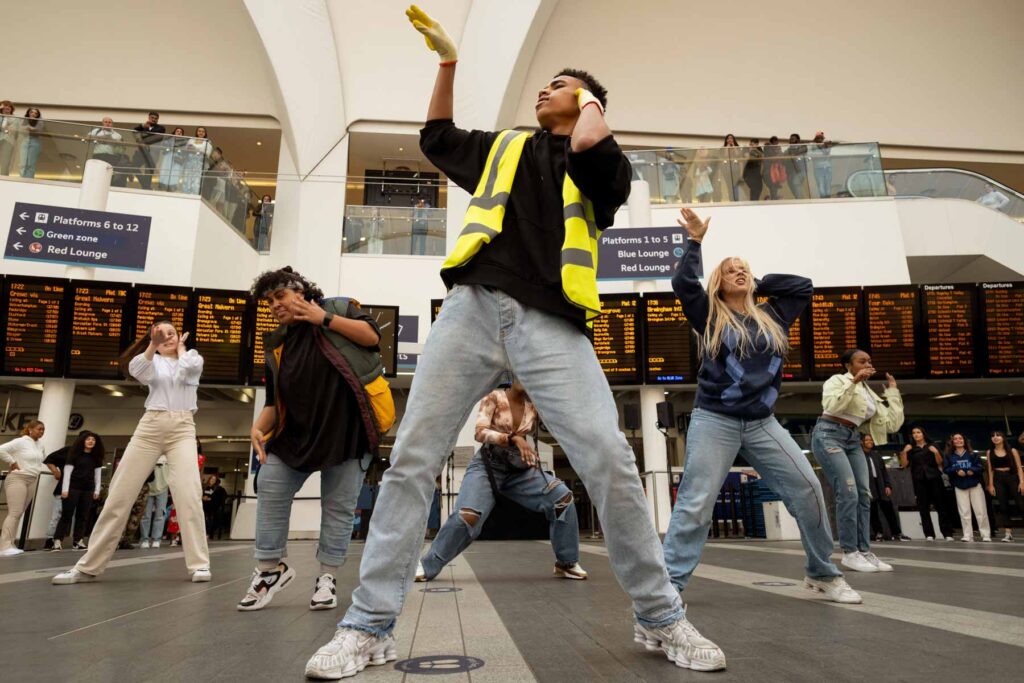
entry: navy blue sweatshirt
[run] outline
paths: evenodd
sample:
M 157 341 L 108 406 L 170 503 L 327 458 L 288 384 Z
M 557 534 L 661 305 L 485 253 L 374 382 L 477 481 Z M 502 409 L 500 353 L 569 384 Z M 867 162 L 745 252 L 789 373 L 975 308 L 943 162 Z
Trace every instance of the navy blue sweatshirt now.
M 943 456 L 944 464 L 944 471 L 949 477 L 951 483 L 958 489 L 971 489 L 981 483 L 982 463 L 979 453 L 967 452 L 960 454 L 955 453 L 948 453 Z M 961 470 L 965 472 L 973 471 L 973 475 L 959 476 L 957 472 Z
M 720 350 L 715 358 L 701 358 L 695 407 L 743 419 L 759 419 L 771 416 L 781 383 L 784 358 L 772 352 L 764 338 L 756 335 L 757 329 L 753 320 L 745 320 L 755 344 L 741 359 L 731 334 L 724 335 Z M 756 282 L 755 296 L 767 296 L 770 300 L 763 305 L 787 333 L 811 299 L 813 292 L 812 280 L 794 275 L 771 274 Z M 709 298 L 698 278 L 702 261 L 700 243 L 690 240 L 672 280 L 673 289 L 682 304 L 686 316 L 696 334 L 703 334 L 709 317 Z

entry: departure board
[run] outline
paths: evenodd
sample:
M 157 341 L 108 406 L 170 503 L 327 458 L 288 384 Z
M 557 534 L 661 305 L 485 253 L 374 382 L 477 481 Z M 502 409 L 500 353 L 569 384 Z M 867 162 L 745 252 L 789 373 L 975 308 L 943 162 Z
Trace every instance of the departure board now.
M 254 303 L 254 325 L 252 351 L 252 384 L 265 384 L 265 378 L 266 362 L 263 339 L 264 335 L 275 330 L 280 324 L 271 312 L 265 299 L 261 298 Z
M 130 286 L 122 283 L 100 283 L 88 281 L 81 281 L 70 284 L 71 317 L 70 338 L 66 363 L 66 376 L 75 378 L 118 379 L 122 377 L 117 361 L 120 354 L 129 344 L 125 336 L 126 309 L 129 298 Z
M 601 295 L 602 315 L 594 320 L 593 329 L 593 344 L 599 362 L 610 385 L 632 385 L 641 383 L 638 310 L 639 298 L 635 293 L 624 295 Z
M 669 383 L 694 383 L 698 366 L 691 326 L 686 319 L 680 302 L 674 293 L 644 294 L 644 354 L 646 358 L 645 381 L 652 384 Z
M 192 288 L 181 288 L 138 285 L 134 288 L 135 310 L 133 333 L 136 339 L 148 334 L 149 328 L 158 321 L 165 320 L 171 322 L 180 335 L 185 331 L 186 312 L 190 304 Z
M 361 309 L 375 320 L 380 330 L 380 355 L 386 377 L 397 377 L 397 343 L 399 308 L 394 306 L 362 305 Z
M 248 320 L 248 298 L 244 292 L 197 289 L 195 293 L 195 326 L 191 333 L 192 345 L 205 360 L 201 381 L 205 383 L 240 384 L 244 383 L 247 372 L 246 336 Z
M 980 288 L 981 310 L 984 317 L 984 335 L 982 340 L 986 355 L 986 374 L 990 376 L 1024 376 L 1024 284 L 1017 282 L 1004 282 L 1002 283 L 983 283 Z
M 857 288 L 817 288 L 812 296 L 811 309 L 811 344 L 812 352 L 811 371 L 812 379 L 823 380 L 834 374 L 846 372 L 839 359 L 846 350 L 858 347 L 858 331 L 861 303 L 861 290 Z
M 810 376 L 807 365 L 808 365 L 804 351 L 803 332 L 807 315 L 806 308 L 790 327 L 788 335 L 789 349 L 783 365 L 782 376 L 783 380 L 808 380 Z M 770 298 L 766 296 L 757 296 L 757 304 L 767 303 Z
M 918 376 L 918 340 L 920 316 L 919 291 L 917 286 L 881 286 L 864 288 L 866 343 L 866 350 L 871 354 L 873 365 L 881 376 L 888 372 L 898 378 L 912 378 Z
M 439 314 L 444 300 L 442 299 L 431 299 L 431 324 L 433 324 Z
M 972 284 L 923 285 L 923 311 L 928 349 L 927 359 L 928 363 L 927 377 L 932 378 L 952 378 L 973 376 L 977 369 L 974 338 L 974 331 L 976 316 L 976 286 Z
M 3 293 L 4 340 L 3 373 L 13 375 L 40 376 L 61 376 L 63 370 L 59 352 L 62 305 L 68 281 L 55 279 L 9 277 L 4 280 Z

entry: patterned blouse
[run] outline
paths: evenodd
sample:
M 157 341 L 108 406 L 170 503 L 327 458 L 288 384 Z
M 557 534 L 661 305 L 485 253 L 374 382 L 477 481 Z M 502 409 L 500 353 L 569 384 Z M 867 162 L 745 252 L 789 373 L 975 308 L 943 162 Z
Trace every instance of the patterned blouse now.
M 533 403 L 525 401 L 522 418 L 518 428 L 514 429 L 514 420 L 509 400 L 504 390 L 499 389 L 492 392 L 482 399 L 475 427 L 475 438 L 477 442 L 505 446 L 509 446 L 512 436 L 524 436 L 532 432 L 536 423 L 537 413 Z

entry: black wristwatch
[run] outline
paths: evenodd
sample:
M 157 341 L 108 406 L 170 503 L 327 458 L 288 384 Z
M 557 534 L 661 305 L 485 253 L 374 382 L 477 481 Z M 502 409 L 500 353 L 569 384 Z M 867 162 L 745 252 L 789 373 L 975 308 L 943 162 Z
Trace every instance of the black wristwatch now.
M 330 328 L 330 322 L 334 319 L 335 315 L 330 312 L 325 312 L 325 314 L 321 325 L 325 330 Z

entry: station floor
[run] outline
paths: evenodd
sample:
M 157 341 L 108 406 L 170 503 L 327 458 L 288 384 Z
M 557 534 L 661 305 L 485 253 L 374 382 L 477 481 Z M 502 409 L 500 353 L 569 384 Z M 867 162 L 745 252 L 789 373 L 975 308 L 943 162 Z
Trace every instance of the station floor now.
M 398 627 L 399 662 L 368 669 L 352 681 L 426 683 L 654 681 L 1019 681 L 1024 661 L 1024 544 L 890 543 L 876 545 L 877 553 L 897 567 L 893 574 L 848 574 L 849 581 L 865 597 L 863 606 L 841 606 L 823 601 L 802 587 L 802 552 L 797 542 L 722 541 L 708 544 L 702 565 L 684 595 L 691 621 L 727 653 L 728 670 L 709 674 L 680 669 L 633 642 L 629 602 L 614 580 L 603 544 L 585 543 L 581 562 L 591 575 L 586 582 L 552 578 L 553 557 L 547 542 L 478 542 L 432 583 L 414 585 Z M 251 543 L 224 542 L 211 545 L 214 581 L 202 585 L 188 582 L 180 549 L 120 551 L 98 583 L 53 587 L 48 579 L 77 560 L 78 552 L 34 552 L 0 560 L 0 681 L 34 681 L 301 681 L 306 659 L 331 636 L 356 581 L 361 544 L 356 544 L 338 578 L 339 608 L 315 613 L 307 609 L 316 569 L 312 542 L 291 542 L 290 560 L 300 576 L 261 612 L 241 613 L 234 610 L 252 570 Z

